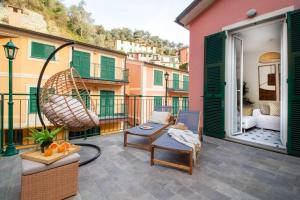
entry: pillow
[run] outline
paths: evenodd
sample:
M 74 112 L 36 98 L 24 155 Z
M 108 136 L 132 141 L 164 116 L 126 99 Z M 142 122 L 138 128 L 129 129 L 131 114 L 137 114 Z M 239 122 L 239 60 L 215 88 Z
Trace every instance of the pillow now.
M 163 124 L 169 124 L 169 120 L 171 115 L 169 112 L 163 112 L 153 111 L 152 116 L 150 118 L 149 122 Z
M 260 109 L 262 114 L 266 115 L 270 115 L 270 105 L 266 103 L 260 103 L 259 108 Z
M 278 102 L 270 102 L 269 106 L 270 104 L 270 115 L 273 116 L 280 116 L 280 103 Z
M 252 107 L 246 106 L 244 107 L 243 108 L 243 115 L 246 116 L 252 116 L 252 111 L 253 111 Z
M 185 125 L 184 123 L 183 123 L 178 123 L 172 127 L 175 129 L 185 130 L 189 130 L 188 129 Z

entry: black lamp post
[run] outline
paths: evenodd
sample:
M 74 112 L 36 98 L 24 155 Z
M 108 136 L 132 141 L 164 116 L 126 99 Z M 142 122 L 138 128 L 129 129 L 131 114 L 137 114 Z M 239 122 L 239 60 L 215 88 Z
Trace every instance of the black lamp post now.
M 13 107 L 12 88 L 13 88 L 12 81 L 12 60 L 15 59 L 18 49 L 11 40 L 5 45 L 3 45 L 5 53 L 6 58 L 9 60 L 9 92 L 8 111 L 8 117 L 9 115 L 8 124 L 8 130 L 9 128 L 8 137 L 8 144 L 4 153 L 4 156 L 10 156 L 18 154 L 18 150 L 15 147 L 13 143 Z
M 167 71 L 164 75 L 165 79 L 165 106 L 167 106 L 167 95 L 168 83 L 169 75 Z

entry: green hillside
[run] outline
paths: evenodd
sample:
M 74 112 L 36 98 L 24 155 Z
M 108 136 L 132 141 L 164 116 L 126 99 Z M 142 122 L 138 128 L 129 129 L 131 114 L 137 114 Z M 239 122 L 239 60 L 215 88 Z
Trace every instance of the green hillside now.
M 132 30 L 128 28 L 116 28 L 111 30 L 107 30 L 101 25 L 96 25 L 90 13 L 84 9 L 85 2 L 81 1 L 78 5 L 74 5 L 68 8 L 59 0 L 5 0 L 4 3 L 17 7 L 24 8 L 37 12 L 43 15 L 48 25 L 48 30 L 59 30 L 60 36 L 71 38 L 75 40 L 93 44 L 107 48 L 114 49 L 115 41 L 116 39 L 127 40 L 133 42 L 137 42 L 152 46 L 156 46 L 158 49 L 158 53 L 169 55 L 174 55 L 177 49 L 184 45 L 180 43 L 176 43 L 161 39 L 160 37 L 151 35 L 149 32 L 141 30 Z

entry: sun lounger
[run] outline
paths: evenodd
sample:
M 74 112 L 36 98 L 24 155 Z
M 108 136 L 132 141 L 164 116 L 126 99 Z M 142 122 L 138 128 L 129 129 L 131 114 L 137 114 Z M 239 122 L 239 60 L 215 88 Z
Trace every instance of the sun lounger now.
M 172 138 L 171 137 L 167 132 L 164 133 L 152 143 L 151 148 L 151 159 L 150 163 L 151 165 L 158 164 L 165 166 L 173 167 L 179 169 L 187 171 L 191 174 L 192 174 L 193 161 L 193 152 L 192 148 L 185 145 L 179 142 Z M 199 132 L 200 116 L 200 112 L 186 112 L 180 111 L 177 118 L 176 123 L 184 123 L 186 127 L 194 133 L 199 135 L 199 139 L 201 138 L 200 131 Z M 187 154 L 188 156 L 188 160 L 189 160 L 187 165 L 176 163 L 168 161 L 156 159 L 154 158 L 155 154 L 155 149 L 159 149 L 168 151 L 180 154 Z
M 124 147 L 125 147 L 129 146 L 146 150 L 150 151 L 151 147 L 151 143 L 155 140 L 156 136 L 161 133 L 164 129 L 168 127 L 171 124 L 161 124 L 149 122 L 148 122 L 138 126 L 136 126 L 125 131 L 124 134 Z M 132 143 L 128 142 L 128 135 L 137 136 L 145 138 L 147 141 L 147 143 Z M 170 112 L 172 108 L 170 107 L 165 107 L 161 106 L 163 107 L 157 107 L 156 106 L 155 111 Z M 147 130 L 141 129 L 142 126 L 150 126 L 153 128 L 149 130 Z

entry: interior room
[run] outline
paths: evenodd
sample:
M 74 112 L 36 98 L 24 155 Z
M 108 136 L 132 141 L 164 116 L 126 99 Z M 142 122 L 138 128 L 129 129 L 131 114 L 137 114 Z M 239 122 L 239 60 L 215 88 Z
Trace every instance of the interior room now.
M 234 108 L 233 121 L 234 130 L 232 136 L 237 139 L 243 140 L 254 143 L 280 148 L 284 148 L 281 132 L 281 116 L 280 112 L 281 104 L 281 50 L 283 25 L 282 21 L 276 21 L 250 27 L 235 33 L 233 36 L 234 50 L 234 62 L 233 79 L 234 87 L 233 91 L 234 101 L 233 110 Z

